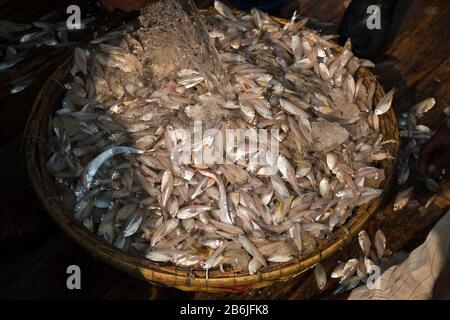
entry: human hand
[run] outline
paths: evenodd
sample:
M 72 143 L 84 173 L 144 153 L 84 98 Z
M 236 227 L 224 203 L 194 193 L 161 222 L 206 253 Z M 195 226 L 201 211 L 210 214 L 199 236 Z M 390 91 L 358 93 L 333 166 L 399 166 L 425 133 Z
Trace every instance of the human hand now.
M 443 127 L 435 135 L 422 146 L 419 160 L 420 168 L 425 174 L 432 173 L 436 170 L 440 170 L 445 169 L 447 176 L 450 172 L 450 128 Z
M 127 12 L 129 12 L 142 9 L 147 3 L 154 2 L 151 0 L 100 0 L 105 8 L 110 11 L 112 11 L 117 8 Z
M 348 6 L 342 18 L 338 28 L 339 42 L 343 46 L 350 37 L 353 53 L 359 57 L 376 61 L 380 58 L 383 47 L 389 34 L 394 15 L 396 5 L 398 0 L 352 0 Z M 369 16 L 368 9 L 374 5 L 379 8 L 378 16 L 380 23 L 378 27 L 369 29 L 368 18 Z

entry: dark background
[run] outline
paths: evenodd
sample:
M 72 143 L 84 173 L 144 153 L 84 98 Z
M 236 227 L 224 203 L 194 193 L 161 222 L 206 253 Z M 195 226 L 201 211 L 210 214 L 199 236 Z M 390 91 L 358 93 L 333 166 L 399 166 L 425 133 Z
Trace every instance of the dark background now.
M 12 68 L 0 73 L 0 226 L 0 298 L 13 299 L 20 298 L 31 299 L 88 299 L 92 298 L 113 299 L 227 298 L 244 299 L 300 299 L 309 298 L 336 299 L 329 294 L 334 283 L 329 283 L 324 292 L 317 292 L 312 274 L 307 272 L 287 283 L 276 284 L 268 288 L 242 293 L 219 294 L 182 292 L 175 289 L 158 287 L 136 279 L 97 260 L 69 239 L 50 219 L 36 197 L 28 180 L 24 162 L 22 146 L 23 133 L 28 115 L 38 91 L 54 70 L 71 52 L 73 48 L 41 48 L 31 50 L 24 61 Z M 450 43 L 448 18 L 450 14 L 450 0 L 399 0 L 395 12 L 393 26 L 387 43 L 374 71 L 387 92 L 394 86 L 398 88 L 394 103 L 396 114 L 409 109 L 411 105 L 431 96 L 436 98 L 437 103 L 433 110 L 426 114 L 421 123 L 436 129 L 445 124 L 442 109 L 450 104 Z M 398 212 L 392 212 L 392 204 L 387 203 L 384 211 L 370 222 L 366 229 L 372 234 L 381 227 L 387 236 L 389 248 L 393 251 L 412 249 L 423 240 L 430 228 L 444 212 L 443 208 L 433 208 L 427 211 L 407 208 Z M 100 18 L 96 28 L 125 19 L 132 19 L 132 15 L 121 13 L 107 14 L 93 7 L 93 1 L 59 0 L 44 1 L 22 0 L 0 0 L 0 19 L 18 22 L 30 22 L 57 8 L 63 21 L 67 4 L 80 4 L 83 12 L 91 11 Z M 304 15 L 335 24 L 330 30 L 335 31 L 345 10 L 342 0 L 298 0 L 287 1 L 285 6 L 277 15 L 288 18 L 295 9 Z M 69 291 L 66 287 L 66 267 L 73 264 L 80 265 L 82 272 L 82 289 Z M 27 74 L 36 79 L 29 88 L 15 95 L 9 95 L 9 82 Z M 323 263 L 329 273 L 339 260 L 348 259 L 357 248 L 353 242 L 347 249 Z M 409 183 L 417 185 L 416 197 L 422 205 L 429 195 L 413 177 Z M 76 36 L 81 40 L 93 34 L 90 28 Z M 209 7 L 213 1 L 196 1 L 200 8 Z

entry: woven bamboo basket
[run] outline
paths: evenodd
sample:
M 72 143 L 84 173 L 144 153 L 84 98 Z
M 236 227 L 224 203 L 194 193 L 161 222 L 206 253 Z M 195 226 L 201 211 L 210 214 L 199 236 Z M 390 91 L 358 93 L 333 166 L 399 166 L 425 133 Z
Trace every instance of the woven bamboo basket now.
M 363 228 L 366 223 L 379 208 L 385 197 L 382 196 L 357 209 L 344 225 L 335 230 L 329 239 L 321 241 L 318 245 L 316 251 L 304 257 L 300 260 L 294 260 L 284 263 L 271 264 L 253 276 L 248 273 L 236 273 L 228 268 L 224 274 L 218 270 L 209 270 L 208 279 L 204 270 L 180 268 L 173 265 L 166 265 L 155 263 L 144 258 L 121 251 L 108 243 L 100 240 L 67 212 L 60 199 L 53 178 L 46 169 L 46 163 L 49 157 L 47 145 L 49 118 L 60 105 L 65 90 L 61 84 L 68 77 L 73 61 L 73 57 L 68 57 L 63 64 L 59 66 L 40 91 L 34 103 L 29 117 L 25 134 L 25 153 L 28 172 L 34 188 L 49 214 L 66 233 L 95 257 L 134 276 L 155 284 L 174 287 L 185 291 L 236 292 L 268 286 L 276 282 L 288 280 L 313 267 L 318 263 L 343 249 Z M 386 140 L 393 140 L 398 143 L 390 143 L 385 146 L 395 159 L 397 155 L 399 140 L 395 116 L 392 109 L 380 117 L 380 130 Z M 384 168 L 386 178 L 381 187 L 385 189 L 386 195 L 394 173 L 395 165 L 395 160 L 383 160 L 380 165 Z M 377 79 L 365 68 L 360 68 L 357 73 L 357 77 L 365 77 L 366 86 Z M 376 103 L 384 94 L 383 88 L 377 83 L 374 99 Z M 274 18 L 278 22 L 286 24 L 286 20 Z M 215 9 L 209 9 L 205 13 L 212 13 Z

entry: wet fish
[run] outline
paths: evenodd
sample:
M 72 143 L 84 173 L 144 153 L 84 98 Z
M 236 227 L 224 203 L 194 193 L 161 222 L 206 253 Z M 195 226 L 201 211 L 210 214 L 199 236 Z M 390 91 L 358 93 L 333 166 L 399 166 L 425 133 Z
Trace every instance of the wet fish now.
M 26 89 L 34 80 L 35 79 L 29 78 L 25 78 L 14 82 L 13 84 L 12 82 L 12 87 L 10 91 L 11 94 L 15 94 L 20 92 Z
M 161 206 L 165 208 L 174 188 L 174 178 L 171 170 L 167 168 L 164 172 L 161 179 Z
M 340 280 L 340 283 L 342 283 L 348 279 L 356 273 L 357 266 L 358 262 L 358 259 L 353 258 L 353 259 L 348 260 L 345 265 L 342 272 L 342 276 Z
M 429 191 L 434 192 L 432 193 L 437 193 L 439 190 L 439 184 L 433 179 L 429 177 L 426 177 L 425 180 L 425 185 Z
M 259 263 L 261 263 L 263 266 L 267 266 L 267 263 L 262 255 L 255 245 L 242 234 L 238 235 L 237 240 L 242 246 L 253 258 L 257 259 Z
M 395 212 L 396 211 L 403 209 L 407 204 L 412 194 L 414 187 L 410 187 L 410 188 L 404 190 L 398 194 L 394 202 L 393 208 Z
M 226 18 L 231 19 L 229 20 L 237 21 L 236 17 L 235 17 L 230 8 L 223 3 L 219 1 L 214 1 L 214 7 L 220 14 Z
M 375 115 L 381 115 L 387 112 L 390 108 L 392 104 L 393 97 L 396 91 L 396 89 L 394 88 L 386 94 L 380 100 L 374 110 Z
M 192 218 L 196 216 L 200 213 L 203 212 L 210 211 L 214 208 L 209 206 L 196 205 L 192 205 L 192 206 L 185 207 L 179 210 L 177 216 L 180 219 L 187 219 Z

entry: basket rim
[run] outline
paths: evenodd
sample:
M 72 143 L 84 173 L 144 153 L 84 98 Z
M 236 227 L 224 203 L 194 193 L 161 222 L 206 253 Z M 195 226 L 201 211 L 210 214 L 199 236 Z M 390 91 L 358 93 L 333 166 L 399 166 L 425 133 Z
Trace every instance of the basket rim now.
M 344 225 L 333 231 L 330 239 L 321 243 L 315 251 L 299 260 L 294 260 L 284 263 L 271 264 L 268 270 L 263 269 L 258 273 L 252 275 L 248 273 L 219 274 L 211 270 L 206 278 L 206 271 L 196 269 L 178 268 L 173 265 L 162 265 L 120 250 L 100 239 L 71 216 L 62 205 L 57 194 L 52 194 L 48 188 L 47 180 L 50 176 L 46 169 L 45 163 L 39 157 L 45 152 L 39 152 L 46 147 L 47 136 L 40 136 L 40 132 L 47 132 L 47 121 L 41 121 L 44 116 L 49 116 L 47 110 L 43 111 L 41 107 L 44 97 L 51 92 L 55 84 L 53 77 L 59 73 L 68 73 L 73 57 L 69 56 L 54 72 L 40 90 L 34 103 L 26 125 L 24 139 L 26 163 L 29 176 L 34 189 L 50 215 L 57 224 L 75 241 L 96 257 L 126 272 L 131 273 L 147 281 L 163 284 L 185 290 L 203 291 L 230 290 L 234 292 L 268 285 L 294 277 L 311 268 L 321 261 L 333 255 L 351 241 L 378 209 L 390 184 L 395 167 L 385 160 L 381 163 L 385 170 L 386 178 L 382 185 L 385 190 L 382 196 L 357 209 Z M 394 111 L 391 107 L 389 111 L 380 117 L 380 130 L 384 135 L 389 119 L 395 127 L 391 138 L 398 142 L 399 140 Z M 376 82 L 376 98 L 384 95 L 383 89 L 371 72 L 367 68 L 361 67 L 357 74 L 365 73 L 373 77 L 372 80 Z M 391 147 L 391 154 L 396 158 L 398 151 L 398 143 Z

